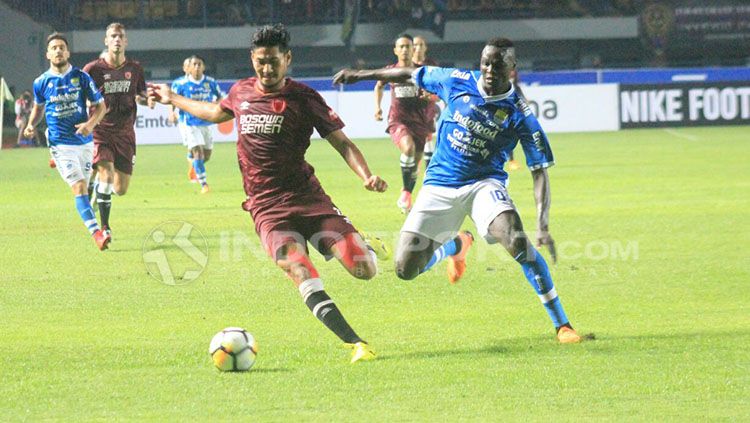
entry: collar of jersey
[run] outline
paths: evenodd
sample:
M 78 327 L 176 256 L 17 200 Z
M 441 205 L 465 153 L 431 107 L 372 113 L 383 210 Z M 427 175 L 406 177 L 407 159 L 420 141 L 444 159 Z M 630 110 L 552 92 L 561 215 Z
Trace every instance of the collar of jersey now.
M 514 85 L 511 83 L 508 91 L 504 93 L 492 96 L 488 96 L 484 90 L 482 86 L 482 81 L 483 79 L 480 75 L 480 78 L 476 80 L 478 90 L 480 94 L 487 102 L 491 102 L 503 100 L 507 98 L 514 93 Z
M 205 73 L 202 78 L 199 80 L 194 79 L 191 75 L 187 75 L 187 77 L 188 81 L 193 83 L 195 84 L 199 84 L 203 82 L 205 80 L 206 76 Z
M 50 66 L 50 69 L 47 71 L 52 75 L 60 77 L 63 77 L 70 73 L 71 72 L 73 68 L 72 64 L 69 63 L 69 65 L 66 71 L 62 73 L 58 73 L 54 71 Z

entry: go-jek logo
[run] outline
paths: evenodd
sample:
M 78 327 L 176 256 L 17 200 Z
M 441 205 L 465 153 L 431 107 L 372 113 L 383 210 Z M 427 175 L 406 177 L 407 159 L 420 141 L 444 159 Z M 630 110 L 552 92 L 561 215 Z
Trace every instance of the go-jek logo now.
M 148 273 L 163 284 L 174 286 L 187 284 L 197 279 L 202 273 L 208 262 L 208 248 L 206 239 L 193 224 L 186 222 L 165 222 L 152 229 L 143 242 L 142 253 L 144 264 Z

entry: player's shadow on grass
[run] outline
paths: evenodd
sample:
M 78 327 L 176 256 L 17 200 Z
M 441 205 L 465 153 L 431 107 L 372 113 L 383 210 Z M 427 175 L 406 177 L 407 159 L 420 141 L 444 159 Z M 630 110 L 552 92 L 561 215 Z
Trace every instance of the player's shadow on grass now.
M 392 354 L 384 353 L 377 360 L 402 359 L 430 359 L 460 356 L 488 356 L 495 355 L 508 357 L 524 355 L 532 351 L 536 353 L 551 351 L 576 351 L 576 347 L 583 346 L 590 352 L 608 353 L 610 350 L 620 352 L 630 349 L 642 351 L 644 343 L 649 343 L 656 347 L 667 349 L 676 345 L 678 349 L 683 349 L 686 344 L 696 343 L 703 344 L 709 340 L 713 340 L 720 346 L 724 340 L 736 341 L 737 337 L 750 337 L 750 331 L 744 330 L 733 331 L 713 331 L 670 333 L 661 333 L 630 335 L 610 335 L 605 333 L 600 336 L 589 333 L 582 334 L 584 340 L 581 344 L 571 345 L 560 345 L 553 337 L 545 336 L 515 338 L 498 341 L 483 347 L 417 351 L 399 354 Z M 614 341 L 616 346 L 610 343 Z
M 276 373 L 290 373 L 294 370 L 287 368 L 265 368 L 261 367 L 259 368 L 253 367 L 249 371 L 229 372 L 222 372 L 230 375 L 248 375 L 260 373 L 267 373 L 271 374 Z
M 597 349 L 608 349 L 610 340 L 619 342 L 617 350 L 622 350 L 623 345 L 636 345 L 639 350 L 643 348 L 642 343 L 647 342 L 657 346 L 661 344 L 668 344 L 687 345 L 693 343 L 698 343 L 703 344 L 710 340 L 716 343 L 716 345 L 726 345 L 722 343 L 732 344 L 742 337 L 750 338 L 750 330 L 740 330 L 712 331 L 709 330 L 705 331 L 682 332 L 676 333 L 645 333 L 630 335 L 611 335 L 605 334 L 596 337 L 602 342 L 597 344 Z
M 391 354 L 385 353 L 378 357 L 378 361 L 382 360 L 397 359 L 427 359 L 442 358 L 460 356 L 478 356 L 497 355 L 510 356 L 524 353 L 535 347 L 541 349 L 545 347 L 547 343 L 556 346 L 553 342 L 548 339 L 538 338 L 523 338 L 523 343 L 511 341 L 505 342 L 498 342 L 481 347 L 473 348 L 463 348 L 439 350 L 433 350 L 417 351 L 399 354 L 400 353 Z
M 113 254 L 129 253 L 128 254 L 135 252 L 141 252 L 144 250 L 140 247 L 134 247 L 132 248 L 110 248 L 104 253 L 110 255 Z
M 259 368 L 254 368 L 249 372 L 245 372 L 248 373 L 289 373 L 293 371 L 292 369 L 286 368 L 278 368 L 280 367 L 272 368 L 265 368 L 261 367 Z
M 460 356 L 500 356 L 509 357 L 523 355 L 527 354 L 532 351 L 536 353 L 550 351 L 554 351 L 560 348 L 575 347 L 574 345 L 568 345 L 564 346 L 558 343 L 553 336 L 541 336 L 514 338 L 496 341 L 482 347 L 472 348 L 418 351 L 400 354 L 389 354 L 385 353 L 377 358 L 378 360 L 399 359 L 425 359 L 440 358 Z M 586 344 L 592 343 L 598 338 L 593 334 L 586 333 L 582 335 Z

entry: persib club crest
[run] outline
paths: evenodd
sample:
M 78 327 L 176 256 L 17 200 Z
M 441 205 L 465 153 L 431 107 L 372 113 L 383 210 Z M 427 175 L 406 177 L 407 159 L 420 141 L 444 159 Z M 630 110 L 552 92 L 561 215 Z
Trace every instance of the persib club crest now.
M 78 77 L 74 77 L 73 79 L 72 77 L 70 81 L 72 86 L 78 87 L 80 85 L 80 81 Z
M 504 122 L 508 119 L 508 112 L 502 109 L 498 109 L 495 113 L 494 115 L 494 119 L 493 119 L 496 123 L 500 124 Z

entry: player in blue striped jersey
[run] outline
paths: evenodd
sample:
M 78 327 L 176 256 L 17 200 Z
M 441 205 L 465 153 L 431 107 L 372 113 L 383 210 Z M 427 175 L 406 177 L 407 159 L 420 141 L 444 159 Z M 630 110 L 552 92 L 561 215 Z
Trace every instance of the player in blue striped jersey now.
M 538 213 L 537 247 L 547 246 L 554 261 L 556 257 L 554 242 L 548 231 L 550 200 L 548 169 L 555 162 L 547 137 L 523 98 L 518 95 L 509 79 L 516 66 L 515 52 L 511 40 L 496 38 L 487 42 L 482 52 L 479 71 L 426 66 L 417 68 L 387 68 L 357 71 L 346 69 L 334 76 L 334 82 L 349 83 L 370 79 L 396 83 L 411 80 L 420 88 L 438 95 L 446 104 L 439 123 L 436 151 L 428 167 L 423 187 L 402 228 L 396 259 L 396 272 L 401 279 L 412 279 L 428 270 L 443 258 L 449 258 L 448 266 L 449 280 L 455 283 L 465 271 L 465 256 L 474 239 L 468 231 L 458 231 L 467 214 L 473 220 L 480 235 L 489 243 L 500 243 L 522 267 L 524 275 L 536 292 L 556 329 L 558 340 L 562 343 L 580 342 L 581 338 L 570 324 L 555 289 L 546 261 L 525 235 L 520 217 L 506 190 L 507 173 L 503 169 L 508 152 L 520 141 L 533 176 L 535 197 Z
M 183 146 L 187 147 L 187 128 L 185 123 L 180 119 L 179 114 L 180 110 L 175 107 L 176 106 L 171 105 L 168 117 L 168 122 L 173 125 L 177 126 Z M 186 158 L 189 166 L 188 173 L 188 179 L 194 183 L 199 183 L 193 167 L 193 157 L 191 149 L 187 149 Z M 173 81 L 172 86 L 173 88 L 178 83 L 187 78 L 189 73 L 189 68 L 192 56 L 191 56 L 184 59 L 182 68 L 184 75 L 179 77 Z
M 185 126 L 182 127 L 184 140 L 193 157 L 192 164 L 197 178 L 201 185 L 201 193 L 209 192 L 206 175 L 205 163 L 210 159 L 213 142 L 208 127 L 213 124 L 198 118 L 180 109 L 179 114 L 179 122 Z M 193 100 L 208 102 L 218 102 L 226 96 L 214 78 L 204 74 L 205 68 L 205 61 L 199 55 L 192 55 L 187 67 L 187 75 L 174 81 L 171 88 L 173 92 Z
M 106 249 L 111 237 L 100 229 L 90 204 L 87 190 L 92 168 L 93 151 L 92 134 L 94 128 L 103 117 L 106 111 L 103 97 L 88 74 L 80 69 L 72 66 L 69 62 L 70 53 L 67 40 L 62 34 L 54 33 L 47 38 L 46 58 L 50 61 L 50 69 L 37 78 L 33 83 L 34 105 L 24 134 L 32 134 L 44 111 L 48 128 L 48 143 L 57 169 L 64 180 L 70 185 L 74 195 L 76 207 L 81 218 L 91 234 L 100 250 Z M 91 104 L 93 112 L 89 115 L 87 102 Z

